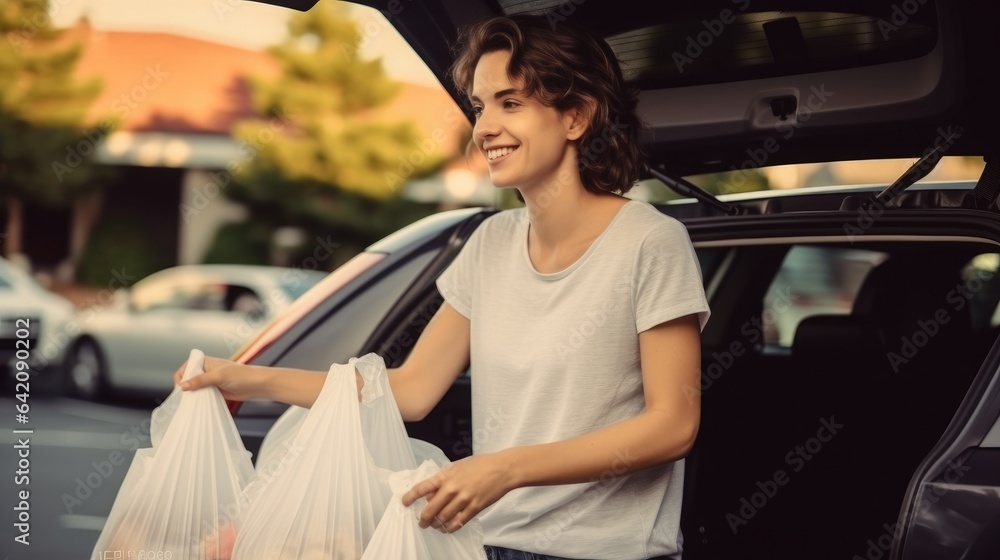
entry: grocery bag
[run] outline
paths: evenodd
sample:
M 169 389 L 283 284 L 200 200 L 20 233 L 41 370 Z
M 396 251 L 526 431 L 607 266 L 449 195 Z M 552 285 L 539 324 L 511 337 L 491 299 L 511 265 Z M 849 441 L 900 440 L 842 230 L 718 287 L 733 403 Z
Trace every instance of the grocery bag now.
M 291 405 L 275 422 L 265 435 L 262 441 L 258 452 L 256 464 L 257 477 L 267 481 L 281 465 L 283 460 L 287 455 L 309 411 L 307 408 Z M 252 493 L 258 491 L 261 485 L 257 484 L 251 487 L 248 492 Z
M 361 424 L 361 406 L 358 401 L 355 366 L 359 361 L 361 370 L 369 369 L 370 362 L 351 359 L 350 363 L 332 365 L 320 393 L 311 409 L 297 420 L 282 428 L 285 437 L 292 437 L 279 447 L 271 443 L 271 450 L 282 449 L 282 453 L 269 452 L 266 476 L 259 470 L 257 479 L 247 489 L 249 508 L 237 536 L 232 556 L 233 560 L 320 560 L 359 560 L 391 498 L 391 490 L 365 445 Z M 390 400 L 392 395 L 372 390 L 363 394 L 363 400 L 383 399 Z M 395 451 L 390 463 L 397 463 L 410 452 L 408 441 L 404 447 Z
M 415 459 L 406 430 L 388 380 L 388 373 L 382 358 L 373 352 L 359 358 L 350 358 L 349 363 L 362 377 L 363 383 L 361 394 L 360 419 L 362 434 L 365 444 L 377 466 L 393 471 L 414 469 L 418 464 Z
M 417 515 L 427 502 L 423 497 L 407 507 L 403 506 L 402 497 L 414 485 L 432 476 L 441 466 L 430 460 L 424 462 L 416 469 L 392 473 L 388 479 L 393 496 L 361 560 L 403 559 L 408 560 L 485 560 L 482 530 L 478 520 L 474 520 L 454 533 L 446 534 L 430 528 L 419 528 Z
M 176 388 L 167 399 L 151 413 L 151 448 L 137 450 L 90 558 L 134 558 L 148 554 L 189 560 L 214 560 L 228 557 L 226 538 L 237 530 L 243 503 L 241 499 L 243 490 L 255 477 L 250 455 L 245 449 L 223 398 L 216 388 L 208 387 L 187 393 Z M 204 353 L 192 349 L 183 378 L 188 379 L 203 372 Z
M 374 352 L 358 358 L 351 358 L 346 366 L 353 366 L 364 380 L 361 393 L 360 420 L 362 436 L 376 466 L 394 471 L 412 469 L 417 466 L 404 425 L 389 384 L 384 360 Z M 270 476 L 288 452 L 310 409 L 292 405 L 281 415 L 265 436 L 258 454 L 257 467 L 258 475 Z

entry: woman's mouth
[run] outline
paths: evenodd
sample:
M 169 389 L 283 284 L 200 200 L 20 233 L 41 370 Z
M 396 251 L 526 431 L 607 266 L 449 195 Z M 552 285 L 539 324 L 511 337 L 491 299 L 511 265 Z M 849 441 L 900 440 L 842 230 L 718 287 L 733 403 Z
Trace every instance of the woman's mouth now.
M 505 147 L 493 148 L 486 150 L 486 155 L 489 163 L 496 163 L 504 159 L 518 148 L 518 146 L 507 146 Z

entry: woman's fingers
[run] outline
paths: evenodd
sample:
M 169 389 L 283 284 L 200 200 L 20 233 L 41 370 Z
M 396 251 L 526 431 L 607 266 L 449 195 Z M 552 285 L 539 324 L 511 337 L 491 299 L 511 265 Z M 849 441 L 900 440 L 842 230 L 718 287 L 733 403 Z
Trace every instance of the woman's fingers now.
M 440 481 L 436 475 L 415 484 L 402 498 L 402 502 L 405 507 L 408 507 L 421 497 L 427 497 L 428 499 L 435 494 L 439 487 Z
M 193 377 L 181 383 L 180 386 L 185 391 L 195 390 L 210 385 L 218 386 L 223 380 L 217 370 L 208 372 Z
M 427 498 L 427 503 L 418 514 L 418 520 L 420 528 L 426 528 L 435 525 L 441 527 L 441 522 L 436 519 L 444 506 L 449 501 L 440 490 L 441 480 L 438 474 L 413 486 L 402 498 L 403 505 L 408 507 L 422 497 Z
M 175 386 L 179 385 L 182 382 L 183 376 L 187 366 L 187 359 L 181 365 L 179 369 L 177 370 L 173 376 L 173 381 Z
M 463 498 L 460 494 L 453 497 L 439 512 L 436 516 L 437 521 L 440 526 L 436 527 L 444 532 L 450 533 L 459 530 L 464 523 L 462 519 L 462 512 L 469 503 L 469 499 Z
M 216 372 L 224 366 L 233 363 L 229 361 L 212 357 L 206 357 L 203 364 L 204 373 L 196 375 L 186 382 L 182 381 L 187 365 L 186 360 L 174 374 L 174 384 L 181 387 L 184 390 L 191 390 L 203 387 L 207 385 L 217 385 L 223 381 L 222 377 L 218 375 L 209 375 Z

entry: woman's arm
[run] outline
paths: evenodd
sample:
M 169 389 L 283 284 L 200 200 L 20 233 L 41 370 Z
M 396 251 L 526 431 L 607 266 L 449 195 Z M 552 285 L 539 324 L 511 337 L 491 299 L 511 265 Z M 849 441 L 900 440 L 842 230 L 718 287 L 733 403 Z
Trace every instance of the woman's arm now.
M 697 315 L 692 314 L 663 323 L 639 334 L 641 362 L 646 410 L 638 416 L 566 441 L 513 448 L 492 454 L 474 456 L 456 463 L 417 485 L 402 499 L 407 506 L 422 496 L 433 495 L 421 513 L 421 526 L 442 525 L 446 531 L 454 531 L 512 489 L 528 486 L 589 482 L 605 477 L 622 475 L 680 459 L 688 453 L 698 432 L 700 413 L 700 333 Z
M 469 362 L 470 342 L 470 322 L 445 302 L 434 315 L 417 341 L 410 355 L 401 367 L 388 369 L 389 382 L 404 421 L 416 421 L 425 417 L 440 400 Z M 193 390 L 210 385 L 218 387 L 226 399 L 240 401 L 255 398 L 264 398 L 308 408 L 312 406 L 322 388 L 327 373 L 300 369 L 246 365 L 216 358 L 206 358 L 204 373 L 185 382 L 180 382 L 185 366 L 181 366 L 175 374 L 175 383 L 185 390 Z M 363 381 L 358 374 L 359 392 Z
M 470 321 L 445 301 L 429 322 L 406 360 L 400 367 L 389 370 L 389 383 L 404 421 L 418 421 L 423 419 L 437 404 L 469 364 L 470 354 Z

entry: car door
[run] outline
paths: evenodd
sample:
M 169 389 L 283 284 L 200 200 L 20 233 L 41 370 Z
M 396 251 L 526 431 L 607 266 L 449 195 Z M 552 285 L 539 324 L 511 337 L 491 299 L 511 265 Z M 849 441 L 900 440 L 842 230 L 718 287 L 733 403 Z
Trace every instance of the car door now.
M 901 522 L 887 527 L 883 536 L 872 541 L 874 550 L 887 550 L 891 543 L 894 558 L 907 560 L 938 559 L 986 560 L 1000 557 L 1000 345 L 994 344 L 958 411 L 939 442 L 920 466 L 910 484 L 902 510 Z
M 249 363 L 325 371 L 334 363 L 345 363 L 352 357 L 374 352 L 383 357 L 388 367 L 396 367 L 404 361 L 423 329 L 442 302 L 433 282 L 457 254 L 465 240 L 489 213 L 471 209 L 441 214 L 416 223 L 411 231 L 403 230 L 368 249 L 372 255 L 385 252 L 382 260 L 327 297 L 321 304 Z M 468 375 L 459 379 L 425 420 L 407 425 L 409 436 L 427 441 L 439 447 L 453 459 L 471 454 L 470 385 Z M 270 401 L 251 401 L 241 405 L 235 417 L 246 448 L 256 455 L 266 431 L 288 406 Z

